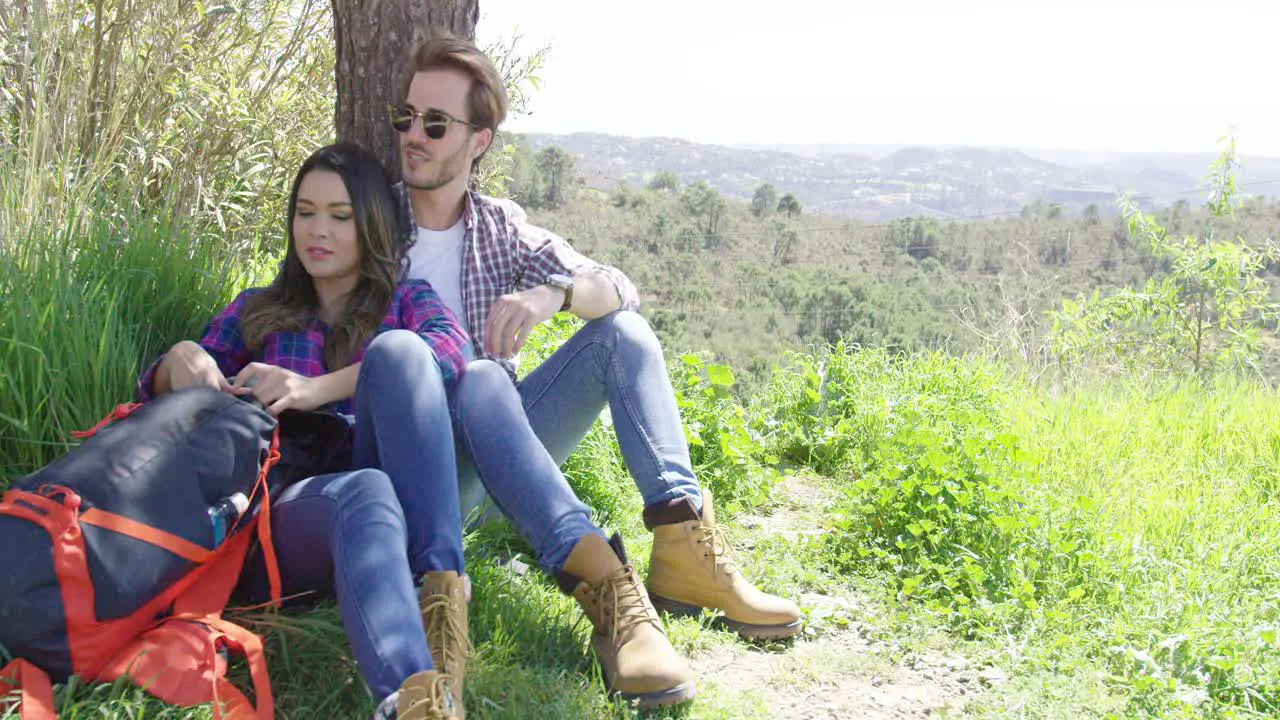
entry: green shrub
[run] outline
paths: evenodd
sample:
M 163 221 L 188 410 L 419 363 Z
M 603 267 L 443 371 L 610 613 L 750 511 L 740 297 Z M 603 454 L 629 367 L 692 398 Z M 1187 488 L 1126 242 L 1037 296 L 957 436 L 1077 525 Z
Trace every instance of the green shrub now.
M 839 570 L 889 571 L 901 596 L 926 599 L 954 614 L 955 621 L 975 629 L 1000 616 L 1038 613 L 1045 598 L 1080 598 L 1096 562 L 1087 531 L 1091 508 L 1086 503 L 1050 510 L 1039 503 L 1038 460 L 1001 414 L 1006 387 L 1021 380 L 993 365 L 939 354 L 895 357 L 882 350 L 835 348 L 819 356 L 794 356 L 791 367 L 774 378 L 764 398 L 775 413 L 762 421 L 781 457 L 848 477 L 839 487 L 841 498 L 827 538 L 830 562 Z
M 762 436 L 752 427 L 747 410 L 737 401 L 732 392 L 735 382 L 733 372 L 728 365 L 707 362 L 695 354 L 683 354 L 670 370 L 678 407 L 682 417 L 695 473 L 703 486 L 710 488 L 716 499 L 717 508 L 724 508 L 727 512 L 762 505 L 771 499 L 774 486 L 781 478 L 774 468 L 778 460 L 768 452 Z

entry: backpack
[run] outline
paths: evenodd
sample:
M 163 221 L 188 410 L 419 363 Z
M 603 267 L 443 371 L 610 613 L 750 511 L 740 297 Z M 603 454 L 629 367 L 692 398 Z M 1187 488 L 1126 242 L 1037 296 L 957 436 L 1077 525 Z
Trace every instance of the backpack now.
M 260 637 L 221 618 L 256 534 L 266 561 L 273 605 L 280 606 L 280 579 L 270 535 L 268 476 L 279 458 L 279 424 L 259 403 L 207 388 L 192 388 L 166 394 L 146 404 L 121 405 L 88 432 L 72 434 L 86 441 L 42 469 L 16 482 L 0 499 L 0 543 L 7 555 L 0 577 L 0 650 L 16 659 L 0 670 L 0 678 L 19 689 L 7 699 L 0 693 L 0 711 L 18 699 L 23 720 L 55 720 L 51 683 L 75 676 L 88 681 L 109 682 L 126 677 L 163 701 L 184 707 L 212 702 L 215 720 L 273 720 L 272 694 Z M 227 651 L 246 657 L 257 706 L 226 679 Z

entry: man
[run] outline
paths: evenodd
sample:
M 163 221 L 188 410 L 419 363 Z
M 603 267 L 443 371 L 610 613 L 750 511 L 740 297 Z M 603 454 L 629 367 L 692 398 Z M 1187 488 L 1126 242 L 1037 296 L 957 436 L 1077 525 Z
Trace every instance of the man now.
M 676 612 L 721 611 L 730 625 L 752 639 L 790 637 L 799 630 L 801 613 L 794 603 L 757 591 L 727 558 L 723 535 L 716 526 L 712 498 L 696 481 L 659 341 L 640 314 L 637 290 L 621 271 L 581 256 L 560 237 L 528 223 L 521 208 L 468 190 L 470 178 L 507 113 L 506 86 L 492 62 L 470 42 L 440 34 L 417 50 L 402 82 L 402 104 L 390 109 L 392 123 L 399 132 L 403 182 L 400 188 L 412 223 L 407 256 L 409 277 L 427 279 L 472 335 L 477 360 L 468 365 L 452 399 L 464 499 L 484 495 L 474 484 L 477 473 L 495 502 L 537 550 L 541 564 L 554 574 L 562 590 L 576 598 L 595 627 L 592 643 L 610 689 L 650 706 L 683 702 L 694 696 L 693 674 L 669 644 L 653 606 Z M 616 535 L 610 542 L 591 521 L 589 509 L 572 493 L 559 468 L 609 403 L 623 457 L 645 501 L 644 522 L 655 535 L 645 592 Z M 588 320 L 585 327 L 518 383 L 516 357 L 532 329 L 563 310 Z

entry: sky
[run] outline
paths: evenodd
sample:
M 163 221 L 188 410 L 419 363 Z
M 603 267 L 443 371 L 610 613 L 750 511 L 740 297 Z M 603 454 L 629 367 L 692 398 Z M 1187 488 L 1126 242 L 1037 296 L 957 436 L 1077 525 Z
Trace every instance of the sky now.
M 527 115 L 514 118 L 506 127 L 517 132 L 600 132 L 623 135 L 675 137 L 716 144 L 950 144 L 1109 151 L 1217 151 L 1224 134 L 1234 133 L 1241 153 L 1280 156 L 1280 55 L 1276 51 L 1280 2 L 1233 0 L 843 0 L 640 0 L 481 0 L 477 38 L 483 42 L 520 35 L 518 49 L 551 46 Z

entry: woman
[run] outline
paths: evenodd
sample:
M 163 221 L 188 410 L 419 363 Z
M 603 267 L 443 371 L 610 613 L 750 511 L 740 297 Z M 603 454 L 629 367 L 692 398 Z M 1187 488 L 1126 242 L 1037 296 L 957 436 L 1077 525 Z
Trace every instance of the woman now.
M 272 504 L 272 532 L 285 594 L 334 590 L 357 663 L 378 705 L 377 719 L 420 720 L 463 717 L 461 695 L 465 667 L 468 587 L 463 565 L 455 455 L 445 395 L 469 360 L 469 342 L 460 325 L 426 281 L 400 281 L 402 267 L 394 249 L 399 216 L 386 173 L 374 156 L 355 145 L 341 144 L 320 148 L 299 169 L 289 201 L 289 241 L 281 272 L 269 287 L 246 290 L 210 322 L 199 342 L 180 341 L 143 374 L 139 390 L 142 400 L 175 390 L 202 385 L 254 397 L 272 412 L 329 410 L 350 423 L 354 470 L 309 478 L 287 488 Z M 256 561 L 248 565 L 242 584 L 256 598 L 265 596 L 265 572 Z M 421 578 L 422 590 L 415 597 L 415 578 Z

